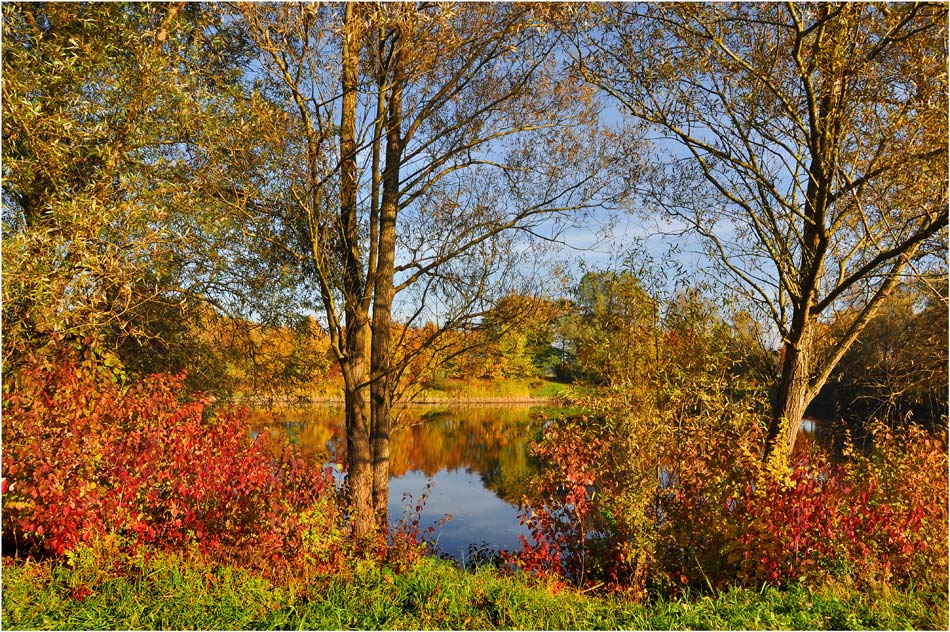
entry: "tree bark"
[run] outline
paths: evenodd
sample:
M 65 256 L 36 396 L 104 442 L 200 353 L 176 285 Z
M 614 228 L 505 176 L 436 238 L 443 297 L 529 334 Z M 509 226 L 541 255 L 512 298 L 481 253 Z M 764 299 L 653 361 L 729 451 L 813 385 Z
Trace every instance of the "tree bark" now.
M 365 395 L 366 385 L 366 347 L 368 319 L 363 308 L 364 285 L 358 239 L 357 194 L 356 120 L 360 34 L 359 27 L 358 5 L 348 3 L 345 8 L 341 59 L 342 63 L 342 106 L 340 130 L 340 145 L 341 161 L 340 174 L 341 254 L 344 264 L 345 357 L 340 362 L 344 380 L 345 416 L 347 444 L 347 481 L 354 534 L 359 540 L 368 536 L 373 532 L 372 491 L 373 485 L 372 450 Z
M 388 520 L 389 476 L 389 462 L 392 397 L 392 307 L 394 295 L 394 276 L 396 237 L 396 225 L 399 203 L 399 172 L 402 159 L 402 88 L 403 80 L 400 48 L 403 41 L 397 36 L 393 43 L 391 87 L 387 105 L 385 165 L 382 180 L 382 196 L 378 226 L 379 233 L 373 295 L 371 362 L 371 390 L 373 473 L 373 503 L 377 524 L 384 528 Z
M 785 345 L 781 378 L 779 384 L 766 439 L 764 459 L 781 458 L 783 463 L 788 462 L 794 448 L 803 416 L 815 393 L 812 387 L 811 374 L 814 361 L 813 328 L 812 323 L 803 322 L 800 328 L 798 339 Z
M 798 267 L 797 297 L 792 298 L 795 303 L 790 330 L 790 339 L 786 342 L 782 373 L 767 434 L 764 459 L 782 455 L 784 463 L 788 463 L 793 451 L 805 410 L 817 392 L 812 377 L 814 366 L 816 316 L 813 310 L 818 294 L 828 249 L 828 238 L 826 220 L 833 188 L 833 167 L 839 146 L 840 110 L 835 108 L 843 89 L 843 81 L 839 73 L 831 83 L 832 87 L 820 99 L 817 110 L 817 117 L 809 116 L 809 150 L 811 154 L 801 230 L 801 260 Z

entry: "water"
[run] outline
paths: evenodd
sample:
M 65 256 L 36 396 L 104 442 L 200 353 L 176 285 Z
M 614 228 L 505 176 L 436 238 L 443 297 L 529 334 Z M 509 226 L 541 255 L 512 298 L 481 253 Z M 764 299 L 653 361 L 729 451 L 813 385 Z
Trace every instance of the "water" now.
M 826 450 L 830 449 L 829 442 L 831 438 L 826 429 L 831 424 L 828 421 L 812 417 L 804 417 L 801 422 L 800 431 L 796 441 L 794 452 L 801 453 L 809 450 L 816 446 L 821 449 Z
M 422 495 L 427 495 L 419 517 L 421 530 L 436 526 L 433 536 L 441 552 L 463 563 L 471 559 L 473 547 L 481 552 L 520 549 L 519 535 L 531 538 L 519 521 L 518 505 L 524 498 L 533 496 L 529 481 L 539 468 L 530 456 L 530 443 L 535 440 L 539 426 L 529 407 L 462 407 L 440 408 L 421 406 L 402 410 L 391 436 L 390 485 L 389 513 L 392 521 L 410 519 Z M 315 406 L 307 409 L 283 413 L 259 413 L 251 419 L 254 430 L 268 429 L 276 433 L 285 433 L 313 458 L 329 464 L 345 463 L 343 408 Z M 804 418 L 796 449 L 802 449 L 821 438 L 821 421 Z M 452 518 L 440 525 L 446 515 Z
M 403 409 L 391 434 L 390 485 L 390 520 L 410 519 L 421 496 L 426 495 L 419 525 L 423 530 L 435 525 L 433 536 L 441 552 L 461 562 L 471 559 L 473 547 L 482 552 L 520 548 L 519 535 L 530 536 L 518 520 L 518 503 L 531 493 L 529 482 L 538 469 L 530 454 L 530 443 L 535 439 L 538 426 L 529 407 L 462 407 L 440 408 L 421 406 Z M 344 417 L 342 408 L 313 407 L 285 413 L 259 413 L 252 418 L 253 429 L 285 433 L 311 457 L 327 463 L 345 463 L 344 444 Z
M 426 501 L 421 523 L 423 527 L 446 515 L 451 516 L 449 520 L 436 528 L 435 538 L 439 551 L 463 563 L 473 557 L 473 548 L 483 551 L 513 550 L 520 547 L 518 535 L 522 534 L 530 538 L 527 531 L 520 525 L 516 506 L 503 500 L 485 487 L 479 474 L 462 470 L 441 470 L 432 479 L 420 472 L 412 471 L 391 480 L 389 510 L 392 517 L 397 519 L 407 511 L 401 499 L 408 493 L 417 499 L 419 490 L 423 490 L 429 480 L 434 484 Z M 408 512 L 412 512 L 412 502 L 408 502 Z

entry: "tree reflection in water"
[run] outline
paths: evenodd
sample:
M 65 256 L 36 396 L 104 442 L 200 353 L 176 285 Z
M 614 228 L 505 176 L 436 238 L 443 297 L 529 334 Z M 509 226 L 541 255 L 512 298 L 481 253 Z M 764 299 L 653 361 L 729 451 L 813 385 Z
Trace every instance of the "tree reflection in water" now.
M 530 479 L 538 470 L 538 463 L 531 457 L 530 446 L 539 427 L 531 408 L 526 406 L 500 407 L 493 406 L 440 408 L 418 406 L 401 409 L 398 423 L 391 436 L 390 455 L 391 488 L 390 509 L 391 519 L 397 520 L 403 516 L 403 494 L 409 494 L 416 500 L 422 494 L 428 481 L 434 483 L 420 521 L 423 529 L 449 513 L 453 518 L 442 527 L 438 541 L 440 550 L 458 560 L 465 561 L 470 547 L 497 549 L 518 547 L 518 534 L 528 534 L 518 523 L 517 505 L 526 496 L 531 496 Z M 330 463 L 346 463 L 343 436 L 344 421 L 342 408 L 315 406 L 304 409 L 253 413 L 251 420 L 253 430 L 287 434 L 307 454 Z

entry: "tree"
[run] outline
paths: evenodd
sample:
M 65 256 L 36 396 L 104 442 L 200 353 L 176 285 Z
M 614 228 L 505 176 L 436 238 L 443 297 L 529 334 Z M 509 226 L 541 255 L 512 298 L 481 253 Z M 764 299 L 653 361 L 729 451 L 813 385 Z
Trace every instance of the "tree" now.
M 191 380 L 207 390 L 221 380 L 225 360 L 219 347 L 200 334 L 215 328 L 222 313 L 254 314 L 259 324 L 266 313 L 267 295 L 279 300 L 292 298 L 292 277 L 274 273 L 282 268 L 256 243 L 252 243 L 221 201 L 219 192 L 248 184 L 254 160 L 231 145 L 249 119 L 237 82 L 243 43 L 205 8 L 196 4 L 9 3 L 3 5 L 3 355 L 5 371 L 15 370 L 27 352 L 43 346 L 53 333 L 118 356 L 128 369 L 146 371 L 191 369 Z
M 932 4 L 766 4 L 612 5 L 592 15 L 601 21 L 578 37 L 577 65 L 589 80 L 614 97 L 623 111 L 657 130 L 668 141 L 669 157 L 646 196 L 700 237 L 724 273 L 775 323 L 785 352 L 766 443 L 766 456 L 791 454 L 803 412 L 839 362 L 901 280 L 928 267 L 945 265 L 947 213 L 947 6 Z M 849 327 L 834 337 L 822 337 L 820 325 L 840 310 L 856 310 Z
M 344 378 L 349 488 L 357 536 L 365 535 L 387 519 L 390 412 L 401 376 L 412 363 L 413 353 L 396 353 L 407 340 L 395 334 L 422 331 L 413 324 L 433 321 L 432 340 L 473 320 L 490 306 L 492 297 L 520 289 L 518 264 L 530 256 L 518 239 L 561 227 L 583 210 L 620 196 L 610 189 L 609 169 L 619 163 L 606 154 L 619 144 L 596 142 L 597 103 L 574 75 L 563 71 L 557 56 L 562 37 L 546 23 L 559 8 L 526 4 L 350 4 L 344 5 L 240 5 L 240 19 L 259 52 L 258 90 L 279 110 L 279 125 L 259 143 L 274 153 L 274 171 L 282 174 L 270 198 L 247 205 L 248 210 L 274 209 L 268 220 L 300 228 L 303 240 L 281 244 L 288 254 L 307 264 L 318 291 L 334 354 Z M 402 326 L 393 327 L 397 309 Z M 427 348 L 414 339 L 413 348 Z
M 703 384 L 723 383 L 728 391 L 758 391 L 773 373 L 773 355 L 764 346 L 761 328 L 744 311 L 734 309 L 734 301 L 722 296 L 704 294 L 699 288 L 685 288 L 674 295 L 665 305 L 663 321 L 662 364 L 659 368 L 666 393 L 678 389 L 703 391 Z
M 659 362 L 660 303 L 646 291 L 636 277 L 628 271 L 590 271 L 585 273 L 574 290 L 574 309 L 561 323 L 562 334 L 571 347 L 574 361 L 583 375 L 596 382 L 608 384 L 635 383 L 643 381 L 647 374 L 652 372 Z
M 574 304 L 559 324 L 560 333 L 574 356 L 571 360 L 580 377 L 610 387 L 606 390 L 637 401 L 642 411 L 652 407 L 659 414 L 665 414 L 670 404 L 695 391 L 713 390 L 732 393 L 760 391 L 763 373 L 771 373 L 771 354 L 763 348 L 761 331 L 745 312 L 734 309 L 734 300 L 721 294 L 711 295 L 708 288 L 675 285 L 679 289 L 665 290 L 662 286 L 671 280 L 646 253 L 634 252 L 627 259 L 627 268 L 620 271 L 588 271 L 573 290 Z M 640 278 L 651 279 L 652 287 L 648 292 Z
M 467 334 L 458 358 L 451 364 L 459 378 L 533 378 L 543 376 L 553 371 L 558 352 L 552 345 L 554 341 L 554 323 L 561 315 L 563 305 L 551 300 L 514 293 L 501 298 L 495 304 Z

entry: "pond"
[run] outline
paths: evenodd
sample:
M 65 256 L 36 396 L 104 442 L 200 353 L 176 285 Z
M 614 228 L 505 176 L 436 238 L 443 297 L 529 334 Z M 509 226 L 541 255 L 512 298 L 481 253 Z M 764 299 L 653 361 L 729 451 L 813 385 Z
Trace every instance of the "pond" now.
M 427 496 L 420 516 L 420 528 L 437 527 L 434 535 L 441 553 L 463 563 L 471 559 L 474 553 L 485 555 L 492 551 L 520 548 L 519 535 L 531 536 L 519 522 L 518 506 L 522 499 L 531 496 L 530 479 L 538 470 L 538 464 L 531 458 L 530 445 L 536 438 L 540 424 L 533 408 L 525 406 L 436 407 L 417 406 L 402 409 L 391 435 L 391 472 L 389 509 L 392 522 L 410 514 L 423 494 Z M 251 418 L 254 431 L 267 429 L 274 433 L 285 433 L 308 454 L 329 464 L 346 463 L 343 451 L 344 415 L 342 407 L 316 406 L 305 409 L 278 413 L 258 413 Z M 796 448 L 802 448 L 818 440 L 821 422 L 805 418 Z M 446 516 L 452 516 L 444 525 L 437 524 Z
M 391 435 L 390 521 L 397 521 L 412 513 L 422 494 L 426 496 L 419 523 L 422 530 L 435 525 L 434 537 L 441 553 L 464 563 L 477 551 L 480 556 L 493 551 L 520 548 L 519 534 L 530 538 L 527 530 L 518 522 L 518 503 L 530 493 L 529 480 L 537 471 L 537 465 L 530 456 L 530 443 L 535 440 L 539 425 L 530 406 L 435 407 L 416 406 L 402 409 Z M 344 415 L 342 407 L 315 406 L 307 409 L 277 413 L 257 413 L 252 418 L 252 429 L 285 433 L 307 453 L 330 464 L 346 463 L 343 451 Z M 442 524 L 437 524 L 446 516 L 452 516 Z

